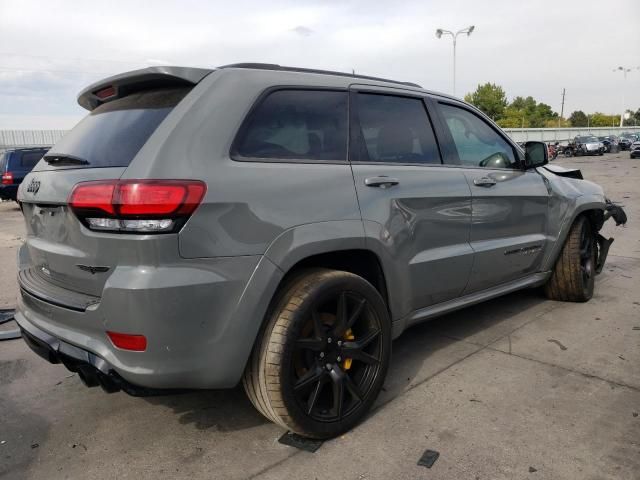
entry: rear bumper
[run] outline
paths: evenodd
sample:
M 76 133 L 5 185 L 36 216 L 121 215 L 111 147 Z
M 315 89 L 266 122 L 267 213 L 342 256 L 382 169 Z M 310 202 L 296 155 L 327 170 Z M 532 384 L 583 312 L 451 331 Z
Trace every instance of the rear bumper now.
M 106 389 L 116 388 L 131 392 L 142 389 L 187 389 L 232 388 L 239 381 L 268 305 L 282 274 L 266 257 L 247 257 L 198 259 L 179 266 L 127 268 L 123 271 L 115 270 L 107 282 L 99 301 L 83 310 L 74 310 L 49 301 L 37 292 L 28 292 L 23 282 L 17 304 L 15 319 L 25 334 L 25 341 L 47 360 L 63 364 L 89 379 L 87 383 L 106 385 Z M 143 352 L 127 351 L 116 348 L 108 338 L 106 331 L 146 335 L 148 348 Z
M 13 185 L 0 185 L 0 199 L 5 200 L 16 200 L 17 196 L 18 185 L 13 184 Z
M 169 393 L 165 390 L 149 389 L 132 384 L 121 377 L 108 362 L 93 353 L 86 351 L 52 336 L 32 325 L 28 326 L 21 326 L 22 336 L 25 342 L 36 354 L 53 364 L 62 364 L 69 370 L 76 373 L 84 384 L 89 387 L 100 386 L 108 393 L 116 392 L 121 390 L 135 396 L 145 396 Z

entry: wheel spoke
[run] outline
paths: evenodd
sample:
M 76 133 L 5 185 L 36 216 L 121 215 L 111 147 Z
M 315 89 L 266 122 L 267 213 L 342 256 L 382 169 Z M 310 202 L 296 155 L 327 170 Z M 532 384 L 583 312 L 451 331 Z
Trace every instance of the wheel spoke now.
M 294 390 L 299 390 L 307 388 L 313 385 L 318 381 L 324 376 L 324 371 L 321 367 L 317 367 L 311 369 L 301 376 L 294 385 Z
M 359 388 L 353 381 L 349 375 L 350 374 L 346 373 L 344 379 L 345 385 L 348 391 L 350 392 L 352 396 L 360 402 L 362 402 L 363 398 L 363 395 Z
M 343 353 L 346 358 L 350 358 L 353 360 L 360 361 L 367 364 L 376 364 L 381 363 L 379 359 L 360 349 L 343 349 Z
M 352 328 L 358 318 L 359 318 L 363 311 L 366 304 L 366 301 L 363 297 L 358 303 L 355 309 L 352 313 L 347 322 L 345 330 L 346 331 Z
M 305 338 L 303 339 L 298 339 L 295 344 L 296 348 L 301 350 L 322 351 L 325 343 L 321 340 L 316 338 Z
M 380 330 L 372 330 L 363 337 L 355 341 L 350 341 L 344 342 L 343 347 L 343 352 L 345 349 L 354 350 L 361 350 L 368 346 L 372 342 L 380 335 Z
M 317 402 L 319 396 L 326 381 L 326 376 L 322 375 L 317 381 L 313 390 L 307 402 L 307 412 L 310 416 Z
M 344 398 L 344 383 L 343 379 L 336 381 L 335 378 L 332 385 L 333 397 L 333 404 L 332 413 L 338 417 L 338 421 L 342 419 L 343 408 Z

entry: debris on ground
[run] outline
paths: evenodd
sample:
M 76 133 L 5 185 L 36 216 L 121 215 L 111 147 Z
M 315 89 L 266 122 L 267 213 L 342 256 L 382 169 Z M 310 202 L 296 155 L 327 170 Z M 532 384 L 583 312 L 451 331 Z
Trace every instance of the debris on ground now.
M 423 454 L 416 465 L 427 467 L 425 468 L 431 468 L 439 457 L 439 452 L 432 450 L 427 449 Z
M 529 468 L 529 473 L 533 473 L 537 472 L 537 469 L 531 466 Z
M 562 344 L 562 343 L 557 340 L 553 339 L 548 339 L 548 342 L 557 344 L 560 348 L 562 351 L 567 350 L 567 347 Z
M 638 415 L 638 412 L 632 412 L 632 416 L 634 417 L 638 417 L 639 413 Z
M 10 340 L 20 338 L 21 334 L 19 328 L 7 330 L 0 331 L 0 341 L 5 340 Z M 14 320 L 15 310 L 13 309 L 0 309 L 0 325 Z
M 318 440 L 306 438 L 291 432 L 287 432 L 279 438 L 278 442 L 285 445 L 300 449 L 301 450 L 313 453 L 318 450 L 323 443 L 323 440 Z

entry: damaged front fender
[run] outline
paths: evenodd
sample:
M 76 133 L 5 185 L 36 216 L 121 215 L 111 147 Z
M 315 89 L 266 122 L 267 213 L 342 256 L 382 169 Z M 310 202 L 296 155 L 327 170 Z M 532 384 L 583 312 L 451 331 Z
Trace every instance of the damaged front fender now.
M 546 166 L 537 170 L 544 178 L 549 194 L 548 236 L 550 243 L 543 262 L 543 272 L 552 270 L 564 244 L 571 227 L 579 215 L 588 215 L 592 223 L 597 247 L 595 268 L 597 273 L 602 271 L 610 247 L 613 242 L 613 238 L 607 239 L 599 233 L 603 225 L 609 218 L 613 218 L 617 225 L 622 225 L 626 223 L 627 217 L 622 207 L 610 201 L 605 195 L 602 187 L 593 182 L 584 179 L 580 170 L 558 167 L 550 168 Z

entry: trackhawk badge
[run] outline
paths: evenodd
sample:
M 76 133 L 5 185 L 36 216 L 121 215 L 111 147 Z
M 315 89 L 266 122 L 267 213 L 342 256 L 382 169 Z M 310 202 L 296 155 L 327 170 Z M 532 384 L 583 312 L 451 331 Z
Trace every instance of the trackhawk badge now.
M 81 270 L 90 272 L 92 275 L 96 273 L 103 273 L 108 271 L 110 267 L 102 266 L 96 266 L 77 264 L 76 266 Z
M 40 186 L 40 181 L 39 181 L 35 178 L 34 177 L 28 185 L 26 191 L 35 195 L 38 193 Z

